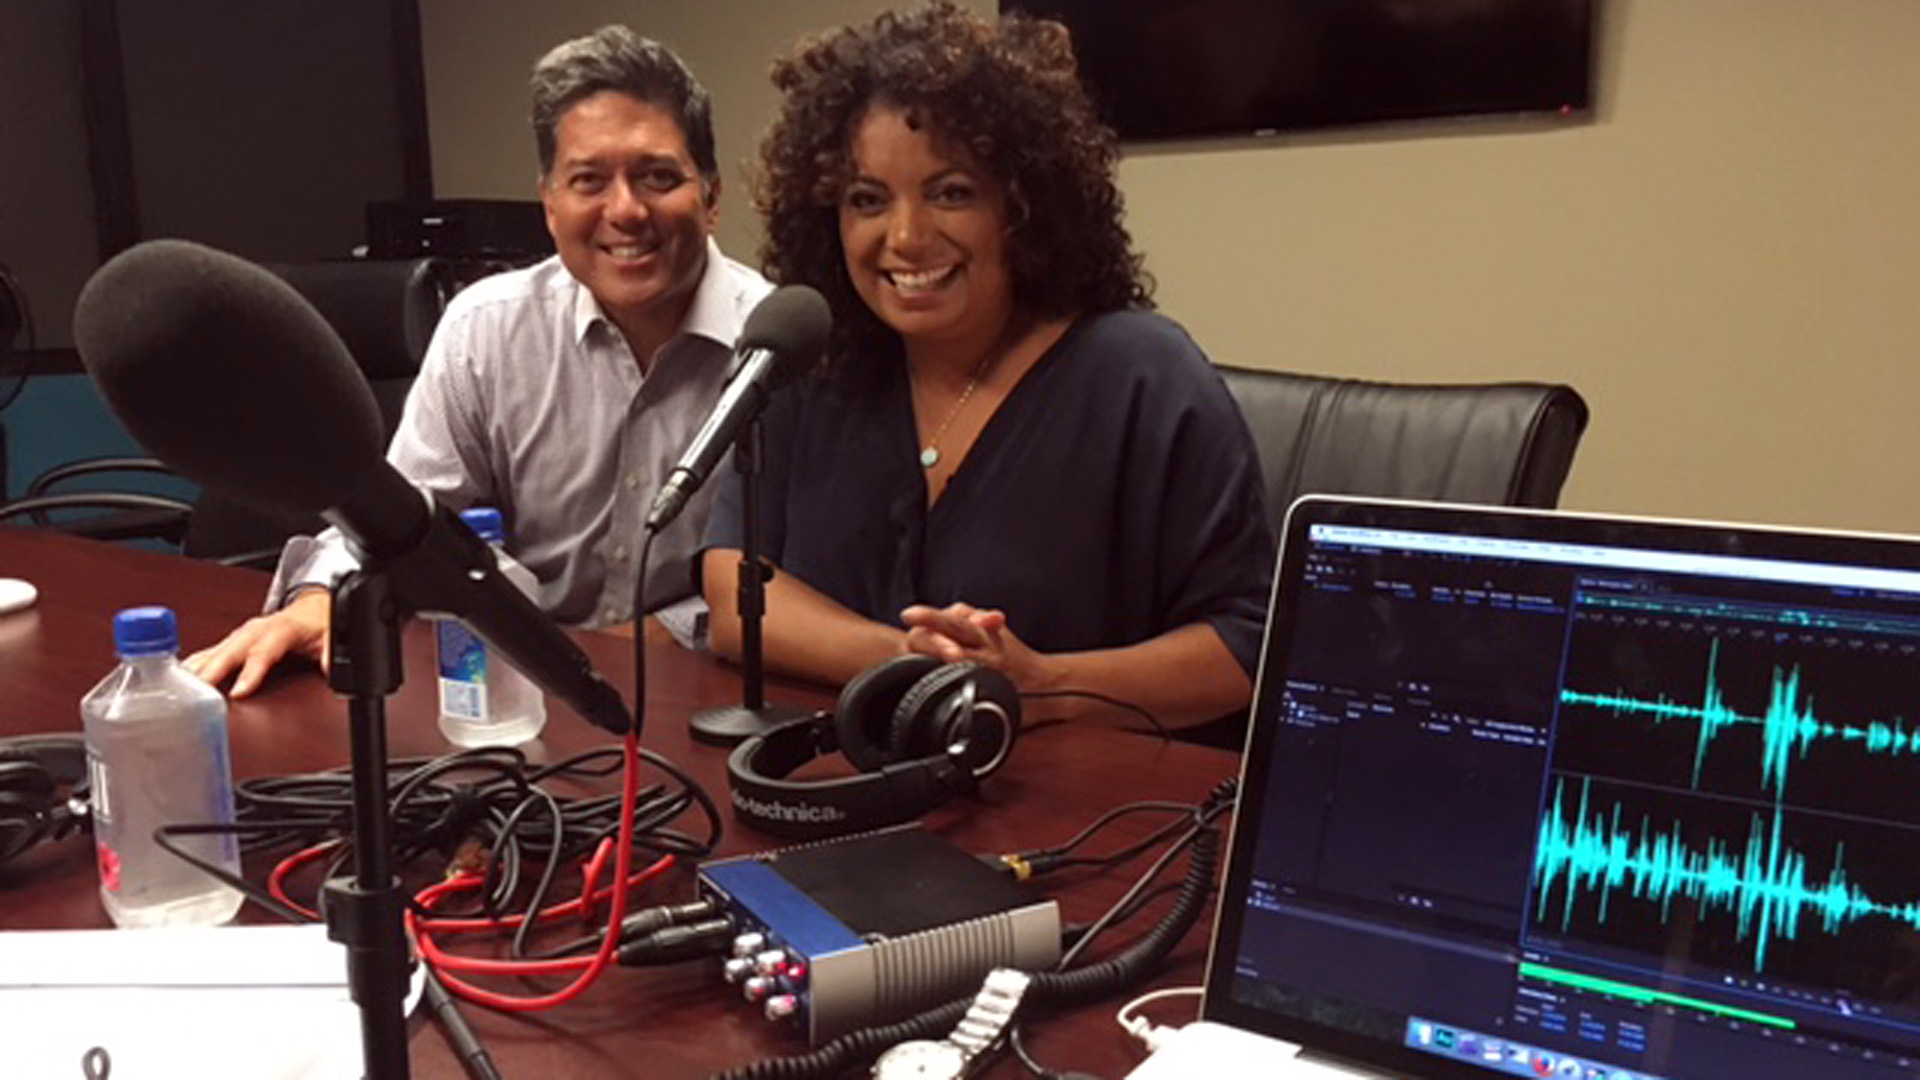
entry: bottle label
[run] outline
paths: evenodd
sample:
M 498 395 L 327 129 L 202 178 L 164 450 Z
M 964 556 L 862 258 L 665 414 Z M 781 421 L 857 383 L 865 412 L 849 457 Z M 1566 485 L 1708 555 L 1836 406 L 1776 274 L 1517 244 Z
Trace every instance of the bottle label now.
M 88 752 L 87 759 L 89 794 L 89 811 L 94 821 L 96 833 L 104 835 L 111 831 L 113 811 L 108 769 L 104 761 L 98 755 Z M 105 838 L 96 838 L 96 855 L 101 885 L 106 892 L 117 894 L 121 886 L 121 861 L 118 854 Z
M 487 695 L 487 648 L 485 642 L 456 619 L 441 619 L 435 623 L 438 640 L 440 711 L 445 716 L 466 722 L 483 723 L 488 720 Z
M 88 751 L 87 760 L 89 790 L 88 794 L 89 814 L 94 821 L 110 825 L 113 821 L 114 811 L 109 772 L 105 762 L 98 754 Z

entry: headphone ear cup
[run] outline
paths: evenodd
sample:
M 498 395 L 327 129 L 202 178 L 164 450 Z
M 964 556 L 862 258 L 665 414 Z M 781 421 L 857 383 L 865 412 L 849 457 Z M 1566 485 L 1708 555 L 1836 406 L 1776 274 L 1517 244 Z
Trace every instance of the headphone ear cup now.
M 0 740 L 0 864 L 12 859 L 44 839 L 64 835 L 76 822 L 66 808 L 62 790 L 75 788 L 84 779 L 86 763 L 84 741 L 75 735 L 20 737 Z
M 42 830 L 35 819 L 23 817 L 16 819 L 0 816 L 0 865 L 4 865 L 30 848 L 38 841 Z
M 42 812 L 52 803 L 56 784 L 53 777 L 45 768 L 34 762 L 0 759 L 0 814 L 13 815 L 26 815 Z
M 955 742 L 965 742 L 966 750 L 958 763 L 978 779 L 994 770 L 1016 736 L 1020 722 L 1019 691 L 1001 671 L 969 662 L 945 664 L 917 681 L 901 699 L 894 712 L 891 731 L 894 751 L 903 758 L 922 758 L 945 754 Z M 949 723 L 947 706 L 971 684 L 974 697 L 972 714 Z
M 901 759 L 891 735 L 892 718 L 900 701 L 918 682 L 942 666 L 938 659 L 918 654 L 908 654 L 892 658 L 861 673 L 844 688 L 835 709 L 834 726 L 837 745 L 849 762 L 865 773 L 877 771 Z

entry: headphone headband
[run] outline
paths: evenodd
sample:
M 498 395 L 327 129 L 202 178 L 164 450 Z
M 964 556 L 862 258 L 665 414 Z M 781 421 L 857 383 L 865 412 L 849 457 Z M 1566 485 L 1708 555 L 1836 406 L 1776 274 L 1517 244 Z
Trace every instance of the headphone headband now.
M 999 672 L 971 664 L 941 664 L 925 656 L 901 656 L 869 670 L 848 684 L 836 711 L 786 723 L 742 743 L 729 755 L 728 770 L 735 815 L 767 833 L 803 840 L 815 840 L 907 822 L 922 816 L 958 792 L 970 792 L 1004 763 L 1019 730 L 1019 698 L 1010 680 Z M 850 777 L 792 781 L 788 777 L 807 762 L 840 750 L 860 772 Z
M 803 764 L 835 749 L 831 717 L 824 714 L 780 725 L 764 734 L 747 740 L 733 750 L 728 762 L 732 801 L 737 815 L 767 833 L 803 840 L 821 839 L 909 821 L 927 813 L 962 786 L 966 771 L 956 768 L 946 755 L 886 765 L 880 770 L 847 777 L 812 780 L 791 780 L 785 778 Z

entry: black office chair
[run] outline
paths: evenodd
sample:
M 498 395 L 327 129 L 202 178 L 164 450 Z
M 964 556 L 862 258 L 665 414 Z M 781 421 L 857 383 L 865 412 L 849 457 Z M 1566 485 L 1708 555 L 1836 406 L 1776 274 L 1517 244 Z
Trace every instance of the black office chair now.
M 1276 534 L 1293 499 L 1305 494 L 1347 494 L 1544 508 L 1555 506 L 1590 415 L 1584 400 L 1570 386 L 1534 383 L 1394 384 L 1222 366 L 1218 368 L 1250 425 L 1263 471 L 1268 510 Z
M 1342 494 L 1546 508 L 1555 506 L 1589 416 L 1585 401 L 1570 386 L 1532 383 L 1444 384 L 1394 384 L 1216 365 L 1251 429 L 1262 470 L 1268 514 L 1277 538 L 1291 502 L 1305 494 Z M 1182 739 L 1230 749 L 1244 745 L 1245 714 L 1181 730 Z
M 25 523 L 35 527 L 93 539 L 113 541 L 152 540 L 179 547 L 184 541 L 194 505 L 187 499 L 154 491 L 127 491 L 112 487 L 57 491 L 75 482 L 96 483 L 103 477 L 113 480 L 132 473 L 178 481 L 176 474 L 155 459 L 142 457 L 103 457 L 72 462 L 49 469 L 33 479 L 22 497 L 0 506 L 0 523 Z
M 271 567 L 287 537 L 322 528 L 318 516 L 275 512 L 240 503 L 213 492 L 201 492 L 191 504 L 144 492 L 72 490 L 76 484 L 95 484 L 101 476 L 132 471 L 169 473 L 164 465 L 150 459 L 102 458 L 65 464 L 38 477 L 23 499 L 0 507 L 0 523 L 26 517 L 33 525 L 103 540 L 153 539 L 175 544 L 186 555 L 234 564 Z M 340 337 L 371 386 L 387 435 L 391 435 L 437 322 L 453 292 L 476 276 L 472 267 L 446 259 L 423 257 L 403 260 L 348 260 L 268 265 L 316 308 Z M 55 511 L 94 510 L 80 517 L 56 516 Z
M 340 337 L 367 380 L 381 414 L 383 434 L 391 437 L 438 320 L 458 284 L 454 264 L 440 258 L 423 257 L 403 260 L 349 260 L 267 265 L 313 305 Z M 288 536 L 315 533 L 325 525 L 316 515 L 290 514 L 249 505 L 210 491 L 198 498 L 181 547 L 185 555 L 271 568 Z
M 463 263 L 441 258 L 423 257 L 397 260 L 345 260 L 267 265 L 318 310 L 340 337 L 371 387 L 382 414 L 383 429 L 390 434 L 397 424 L 402 407 L 439 320 L 454 292 L 468 281 Z

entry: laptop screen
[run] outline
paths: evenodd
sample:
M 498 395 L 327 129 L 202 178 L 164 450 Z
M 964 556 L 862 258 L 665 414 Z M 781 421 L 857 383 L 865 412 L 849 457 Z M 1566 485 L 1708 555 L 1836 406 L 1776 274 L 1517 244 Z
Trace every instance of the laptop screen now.
M 1254 728 L 1206 991 L 1208 1017 L 1416 1076 L 1470 1080 L 1500 1075 L 1607 1080 L 1884 1080 L 1920 1070 L 1920 541 L 1411 504 L 1309 498 L 1290 514 L 1256 697 Z

